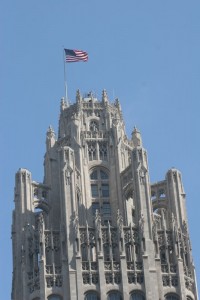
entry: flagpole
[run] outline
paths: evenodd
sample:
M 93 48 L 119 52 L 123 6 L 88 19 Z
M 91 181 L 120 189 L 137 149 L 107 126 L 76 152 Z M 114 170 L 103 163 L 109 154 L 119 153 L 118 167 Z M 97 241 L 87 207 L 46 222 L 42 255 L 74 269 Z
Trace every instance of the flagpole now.
M 63 46 L 63 56 L 64 70 L 64 83 L 65 95 L 65 99 L 67 103 L 67 106 L 69 104 L 68 97 L 67 81 L 66 78 L 66 67 L 65 54 L 65 50 Z

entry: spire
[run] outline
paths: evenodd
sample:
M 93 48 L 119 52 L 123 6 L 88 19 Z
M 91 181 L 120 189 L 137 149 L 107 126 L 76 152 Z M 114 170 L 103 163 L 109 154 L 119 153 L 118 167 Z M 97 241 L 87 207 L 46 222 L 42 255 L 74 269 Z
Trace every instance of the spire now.
M 142 140 L 140 131 L 135 127 L 134 128 L 134 129 L 132 133 L 132 140 L 135 148 L 136 147 L 142 147 Z

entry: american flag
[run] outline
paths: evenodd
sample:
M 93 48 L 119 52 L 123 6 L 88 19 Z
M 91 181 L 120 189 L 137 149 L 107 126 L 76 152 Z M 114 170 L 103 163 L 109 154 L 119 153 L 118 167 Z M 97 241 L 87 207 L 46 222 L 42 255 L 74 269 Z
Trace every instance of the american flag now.
M 87 61 L 88 59 L 88 53 L 84 51 L 80 50 L 74 50 L 68 49 L 64 49 L 65 53 L 65 62 L 70 62 Z

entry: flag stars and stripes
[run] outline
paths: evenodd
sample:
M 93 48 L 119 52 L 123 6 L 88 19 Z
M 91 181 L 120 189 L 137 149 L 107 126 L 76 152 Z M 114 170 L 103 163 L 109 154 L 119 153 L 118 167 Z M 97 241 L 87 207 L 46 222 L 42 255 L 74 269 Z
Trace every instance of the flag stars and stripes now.
M 64 49 L 65 53 L 65 62 L 75 62 L 82 61 L 86 62 L 88 59 L 88 53 L 84 51 L 80 50 L 74 50 L 68 49 Z

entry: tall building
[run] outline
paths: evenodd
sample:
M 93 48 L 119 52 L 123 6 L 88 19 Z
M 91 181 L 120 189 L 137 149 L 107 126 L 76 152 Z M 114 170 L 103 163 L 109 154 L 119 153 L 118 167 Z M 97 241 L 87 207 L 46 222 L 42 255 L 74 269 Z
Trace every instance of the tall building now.
M 15 198 L 15 208 L 13 214 L 12 236 L 13 246 L 13 277 L 12 300 L 152 300 L 198 300 L 194 268 L 191 251 L 185 202 L 185 195 L 180 172 L 175 169 L 170 169 L 163 180 L 150 184 L 147 153 L 143 146 L 140 132 L 134 127 L 131 139 L 127 137 L 119 101 L 110 104 L 105 89 L 100 102 L 90 93 L 83 98 L 78 90 L 75 103 L 69 106 L 63 98 L 61 105 L 58 139 L 51 127 L 47 130 L 46 141 L 46 152 L 44 160 L 44 183 L 33 181 L 30 171 L 20 168 L 16 175 Z

